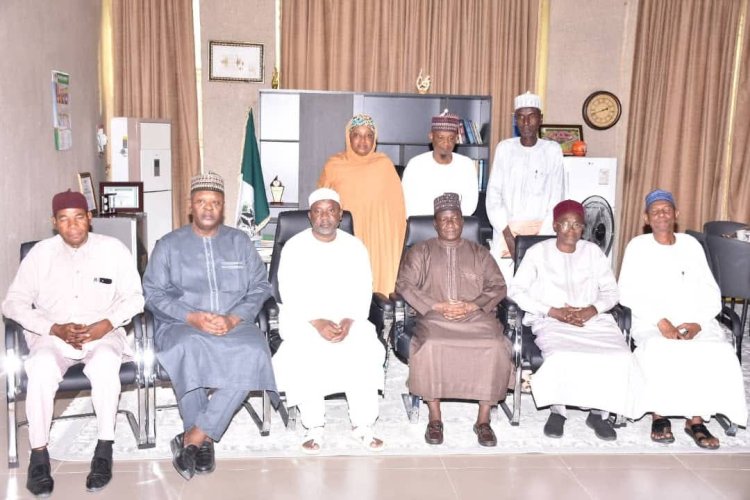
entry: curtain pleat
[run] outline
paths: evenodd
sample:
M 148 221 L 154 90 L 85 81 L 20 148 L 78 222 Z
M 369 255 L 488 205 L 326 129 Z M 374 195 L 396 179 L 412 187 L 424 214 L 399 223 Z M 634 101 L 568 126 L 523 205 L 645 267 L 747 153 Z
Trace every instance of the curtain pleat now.
M 745 28 L 742 46 L 738 92 L 736 105 L 730 177 L 728 188 L 728 216 L 729 220 L 742 221 L 750 224 L 750 12 L 749 3 L 745 1 Z
M 678 230 L 701 229 L 704 221 L 718 218 L 721 208 L 721 178 L 727 137 L 726 114 L 731 104 L 732 59 L 735 47 L 741 0 L 641 0 L 639 6 L 627 147 L 624 167 L 624 181 L 621 225 L 619 233 L 619 256 L 630 238 L 643 233 L 644 196 L 656 187 L 674 192 L 680 213 L 678 221 Z
M 200 162 L 198 136 L 198 107 L 196 81 L 192 4 L 183 0 L 112 0 L 114 71 L 114 115 L 155 119 L 170 119 L 172 124 L 172 171 L 173 223 L 176 228 L 188 222 L 189 179 L 200 172 Z
M 493 147 L 501 137 L 511 136 L 513 96 L 535 88 L 535 63 L 539 2 L 526 0 L 374 0 L 370 1 L 294 0 L 282 4 L 282 54 L 281 87 L 291 89 L 332 90 L 366 92 L 416 92 L 415 81 L 421 69 L 432 78 L 431 93 L 489 95 L 493 97 L 492 135 L 490 139 Z

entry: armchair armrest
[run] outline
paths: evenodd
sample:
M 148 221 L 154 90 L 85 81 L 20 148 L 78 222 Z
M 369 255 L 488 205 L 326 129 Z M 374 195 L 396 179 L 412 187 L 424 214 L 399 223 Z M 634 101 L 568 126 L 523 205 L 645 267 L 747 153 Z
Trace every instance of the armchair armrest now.
M 394 304 L 392 300 L 390 300 L 383 294 L 378 292 L 374 292 L 372 298 L 373 304 L 386 313 L 392 312 L 394 308 Z
M 731 331 L 733 339 L 733 344 L 735 344 L 742 339 L 743 334 L 741 326 L 741 321 L 739 316 L 733 308 L 725 304 L 716 319 L 722 324 L 728 327 Z
M 15 321 L 9 318 L 4 318 L 5 330 L 5 346 L 6 354 L 9 349 L 14 349 L 19 358 L 28 354 L 28 346 L 27 346 L 23 331 L 23 327 Z
M 630 308 L 618 303 L 613 308 L 608 311 L 614 318 L 618 325 L 618 326 L 623 333 L 629 333 L 631 329 L 632 319 L 632 313 Z
M 270 297 L 263 305 L 258 315 L 259 325 L 262 331 L 266 334 L 266 338 L 272 355 L 277 351 L 283 341 L 279 332 L 279 307 L 277 302 L 274 297 Z

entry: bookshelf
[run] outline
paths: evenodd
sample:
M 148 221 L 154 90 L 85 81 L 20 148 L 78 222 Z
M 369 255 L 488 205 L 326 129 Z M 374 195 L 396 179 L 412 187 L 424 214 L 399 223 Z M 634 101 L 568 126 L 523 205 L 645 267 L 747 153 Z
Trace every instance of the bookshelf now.
M 366 113 L 372 116 L 378 130 L 377 150 L 389 156 L 396 166 L 404 167 L 412 157 L 430 150 L 428 136 L 432 117 L 446 109 L 473 123 L 482 140 L 481 144 L 458 144 L 455 151 L 485 164 L 481 170 L 480 187 L 485 188 L 489 175 L 492 98 L 488 96 L 336 92 L 288 90 L 260 90 L 260 105 L 259 143 L 264 176 L 269 181 L 278 175 L 286 187 L 283 202 L 307 209 L 307 196 L 313 191 L 326 160 L 332 155 L 343 150 L 345 146 L 345 125 L 354 114 Z

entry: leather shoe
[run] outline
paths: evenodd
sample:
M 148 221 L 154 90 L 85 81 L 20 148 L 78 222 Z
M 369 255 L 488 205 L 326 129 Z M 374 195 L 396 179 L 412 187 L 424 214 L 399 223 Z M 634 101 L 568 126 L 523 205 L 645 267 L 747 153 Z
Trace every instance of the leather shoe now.
M 438 420 L 434 420 L 429 422 L 426 429 L 425 436 L 425 440 L 427 444 L 434 445 L 438 445 L 443 443 L 443 425 L 442 421 Z
M 557 413 L 551 412 L 545 425 L 543 431 L 546 436 L 552 438 L 562 438 L 564 433 L 564 425 L 567 418 Z
M 51 469 L 49 461 L 48 459 L 46 463 L 34 464 L 29 465 L 26 487 L 31 493 L 37 497 L 47 497 L 52 493 L 54 486 L 54 481 L 51 475 Z
M 104 488 L 110 481 L 112 477 L 112 462 L 104 458 L 94 456 L 96 457 L 92 458 L 90 472 L 86 479 L 86 489 L 90 492 L 95 492 Z
M 614 441 L 617 437 L 616 432 L 612 426 L 608 419 L 603 419 L 601 415 L 590 412 L 586 420 L 586 425 L 594 430 L 596 436 L 600 439 L 606 441 Z
M 194 476 L 196 468 L 196 458 L 199 448 L 194 445 L 184 446 L 183 439 L 184 434 L 180 433 L 170 442 L 170 446 L 173 456 L 172 464 L 177 471 L 184 479 L 189 480 Z
M 491 427 L 489 423 L 481 423 L 473 425 L 473 430 L 476 435 L 478 439 L 478 443 L 482 446 L 489 447 L 493 447 L 497 445 L 497 440 L 494 432 Z
M 195 463 L 195 470 L 196 474 L 207 474 L 213 472 L 216 466 L 215 461 L 214 444 L 212 440 L 205 440 L 197 452 Z

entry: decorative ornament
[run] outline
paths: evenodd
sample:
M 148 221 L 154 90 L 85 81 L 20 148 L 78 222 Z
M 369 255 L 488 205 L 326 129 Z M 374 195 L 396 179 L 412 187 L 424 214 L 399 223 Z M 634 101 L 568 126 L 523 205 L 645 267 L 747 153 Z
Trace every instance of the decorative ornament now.
M 571 151 L 573 156 L 577 156 L 581 157 L 586 156 L 587 150 L 587 144 L 582 140 L 576 140 L 571 146 Z
M 273 89 L 277 89 L 279 88 L 280 80 L 280 75 L 279 71 L 277 67 L 274 67 L 272 74 L 271 84 L 271 88 Z
M 421 67 L 419 74 L 416 80 L 416 87 L 419 94 L 425 94 L 429 91 L 431 84 L 431 75 L 424 75 Z
M 282 183 L 278 178 L 278 176 L 276 176 L 270 184 L 270 188 L 272 197 L 272 204 L 282 204 L 282 196 L 285 188 Z

